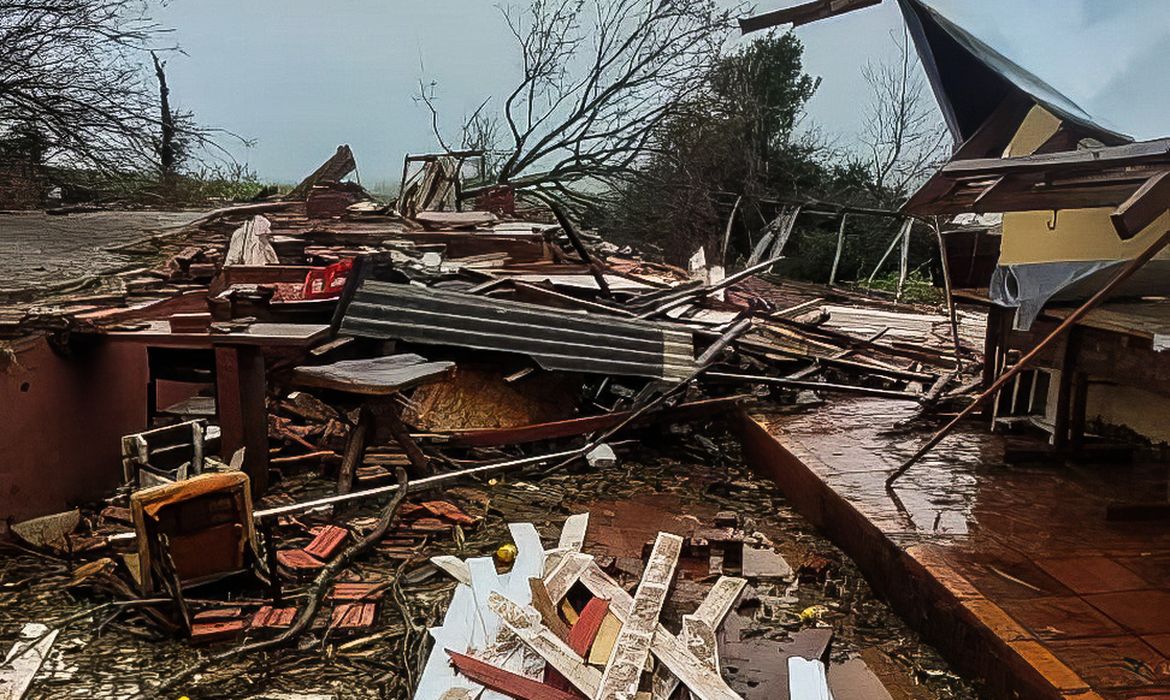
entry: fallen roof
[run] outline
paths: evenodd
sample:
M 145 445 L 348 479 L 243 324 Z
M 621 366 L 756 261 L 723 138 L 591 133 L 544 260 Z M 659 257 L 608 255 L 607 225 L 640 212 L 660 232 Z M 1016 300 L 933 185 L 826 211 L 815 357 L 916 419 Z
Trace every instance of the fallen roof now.
M 530 356 L 546 369 L 637 376 L 677 381 L 686 378 L 695 368 L 692 334 L 650 322 L 591 316 L 546 306 L 365 279 L 357 290 L 342 319 L 342 334 L 518 353 Z
M 923 0 L 897 0 L 949 129 L 957 144 L 969 140 L 1011 93 L 1022 93 L 1058 117 L 1081 128 L 1089 135 L 1110 145 L 1132 141 L 1130 137 L 1102 126 L 1069 98 L 1040 78 L 1005 56 L 931 7 Z M 740 27 L 744 34 L 788 23 L 798 26 L 879 4 L 880 0 L 815 0 L 801 5 L 765 13 L 740 20 Z
M 1013 90 L 1023 92 L 1057 117 L 1079 126 L 1107 144 L 1127 143 L 1131 138 L 1102 126 L 1070 99 L 1043 80 L 1006 57 L 920 0 L 897 0 L 947 123 L 956 141 L 961 143 L 971 137 Z

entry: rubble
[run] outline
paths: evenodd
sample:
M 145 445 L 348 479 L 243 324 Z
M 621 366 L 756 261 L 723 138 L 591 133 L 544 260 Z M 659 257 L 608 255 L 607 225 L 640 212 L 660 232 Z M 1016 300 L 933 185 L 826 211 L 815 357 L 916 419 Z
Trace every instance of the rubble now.
M 693 454 L 718 453 L 717 432 L 695 429 L 761 399 L 796 410 L 841 392 L 934 404 L 963 383 L 961 374 L 979 354 L 968 335 L 957 348 L 946 318 L 843 289 L 768 281 L 760 278 L 776 260 L 758 260 L 742 271 L 689 273 L 594 244 L 560 209 L 492 212 L 434 209 L 458 194 L 444 158 L 429 158 L 396 213 L 373 204 L 358 206 L 365 194 L 339 181 L 353 158 L 346 147 L 301 185 L 296 198 L 221 210 L 149 245 L 151 285 L 127 285 L 103 301 L 58 295 L 52 321 L 30 313 L 6 327 L 8 334 L 51 333 L 65 327 L 72 340 L 125 349 L 145 356 L 147 423 L 118 434 L 122 477 L 106 491 L 86 494 L 93 505 L 70 515 L 49 541 L 29 534 L 47 530 L 28 520 L 12 529 L 37 549 L 67 554 L 72 588 L 134 613 L 122 633 L 163 640 L 184 665 L 165 677 L 143 677 L 138 693 L 180 690 L 217 665 L 248 663 L 271 649 L 321 645 L 352 660 L 384 656 L 388 643 L 402 650 L 392 674 L 378 681 L 388 694 L 438 698 L 461 684 L 532 697 L 631 696 L 641 688 L 667 699 L 681 682 L 697 698 L 755 697 L 734 670 L 739 662 L 721 658 L 721 624 L 748 583 L 758 605 L 788 608 L 784 625 L 822 624 L 821 614 L 803 620 L 790 591 L 835 580 L 823 567 L 809 577 L 737 508 L 708 514 L 701 527 L 659 530 L 618 557 L 583 553 L 589 546 L 584 513 L 565 519 L 557 545 L 546 549 L 533 525 L 513 526 L 509 542 L 490 557 L 463 557 L 469 542 L 494 518 L 484 489 L 525 474 L 537 493 L 565 474 L 616 474 L 636 463 L 647 435 L 670 435 Z M 429 599 L 426 619 L 446 619 L 426 639 L 413 599 L 446 572 L 459 582 Z M 767 673 L 819 682 L 833 675 L 826 638 L 817 672 L 769 660 Z M 683 610 L 671 633 L 657 623 Z

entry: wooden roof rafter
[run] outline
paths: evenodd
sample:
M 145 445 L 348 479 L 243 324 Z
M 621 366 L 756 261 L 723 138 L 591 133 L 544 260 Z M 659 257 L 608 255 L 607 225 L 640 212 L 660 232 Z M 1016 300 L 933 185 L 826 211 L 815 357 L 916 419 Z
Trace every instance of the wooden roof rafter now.
M 1170 208 L 1170 138 L 1119 145 L 1040 153 L 1008 158 L 959 158 L 948 163 L 911 198 L 903 210 L 912 215 L 1033 211 L 1117 207 L 1111 218 L 1117 234 L 1124 240 L 1130 239 Z

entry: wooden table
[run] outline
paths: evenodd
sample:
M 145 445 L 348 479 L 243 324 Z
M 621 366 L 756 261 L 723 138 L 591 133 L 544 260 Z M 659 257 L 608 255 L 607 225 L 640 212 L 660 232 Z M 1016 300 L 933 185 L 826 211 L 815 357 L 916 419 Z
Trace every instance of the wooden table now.
M 416 354 L 403 354 L 368 359 L 339 361 L 327 365 L 298 367 L 293 371 L 292 382 L 299 387 L 323 389 L 363 397 L 357 424 L 351 430 L 338 476 L 338 493 L 347 493 L 351 490 L 355 471 L 362 460 L 369 441 L 376 429 L 376 417 L 370 406 L 375 403 L 383 403 L 387 408 L 384 414 L 390 432 L 406 454 L 413 468 L 413 477 L 425 476 L 433 473 L 429 460 L 413 440 L 401 419 L 400 407 L 393 397 L 406 389 L 447 378 L 456 365 L 449 361 L 431 362 Z
M 268 423 L 266 403 L 266 371 L 263 354 L 264 347 L 281 347 L 307 350 L 329 337 L 330 327 L 326 324 L 254 323 L 237 331 L 226 333 L 198 332 L 171 332 L 168 320 L 152 320 L 142 327 L 129 330 L 110 330 L 103 333 L 110 342 L 135 343 L 145 346 L 148 352 L 153 348 L 178 348 L 210 350 L 214 352 L 216 391 L 216 405 L 221 431 L 221 453 L 228 459 L 240 448 L 245 448 L 243 470 L 249 476 L 254 496 L 262 494 L 268 486 Z

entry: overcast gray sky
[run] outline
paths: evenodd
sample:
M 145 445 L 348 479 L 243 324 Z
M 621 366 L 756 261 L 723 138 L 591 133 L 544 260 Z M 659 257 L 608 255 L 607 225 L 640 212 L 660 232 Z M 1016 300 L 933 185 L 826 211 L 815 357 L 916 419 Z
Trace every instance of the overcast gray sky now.
M 176 39 L 187 55 L 172 57 L 167 69 L 173 100 L 182 108 L 193 109 L 204 123 L 224 127 L 256 140 L 256 145 L 241 154 L 264 180 L 294 182 L 312 170 L 342 142 L 355 149 L 363 184 L 376 187 L 381 180 L 397 180 L 403 153 L 435 150 L 427 110 L 413 100 L 420 77 L 438 82 L 439 105 L 452 129 L 487 96 L 505 94 L 517 77 L 517 55 L 496 3 L 486 0 L 173 0 L 160 11 L 160 20 L 176 29 Z M 1165 0 L 928 0 L 932 6 L 1063 92 L 1105 124 L 1141 139 L 1170 135 L 1170 3 Z M 868 61 L 891 57 L 895 51 L 891 32 L 901 32 L 901 16 L 893 0 L 880 5 L 795 30 L 805 45 L 805 71 L 824 80 L 809 106 L 808 118 L 843 147 L 855 141 L 867 96 L 860 69 Z M 797 0 L 766 0 L 759 3 L 760 11 L 797 4 Z

